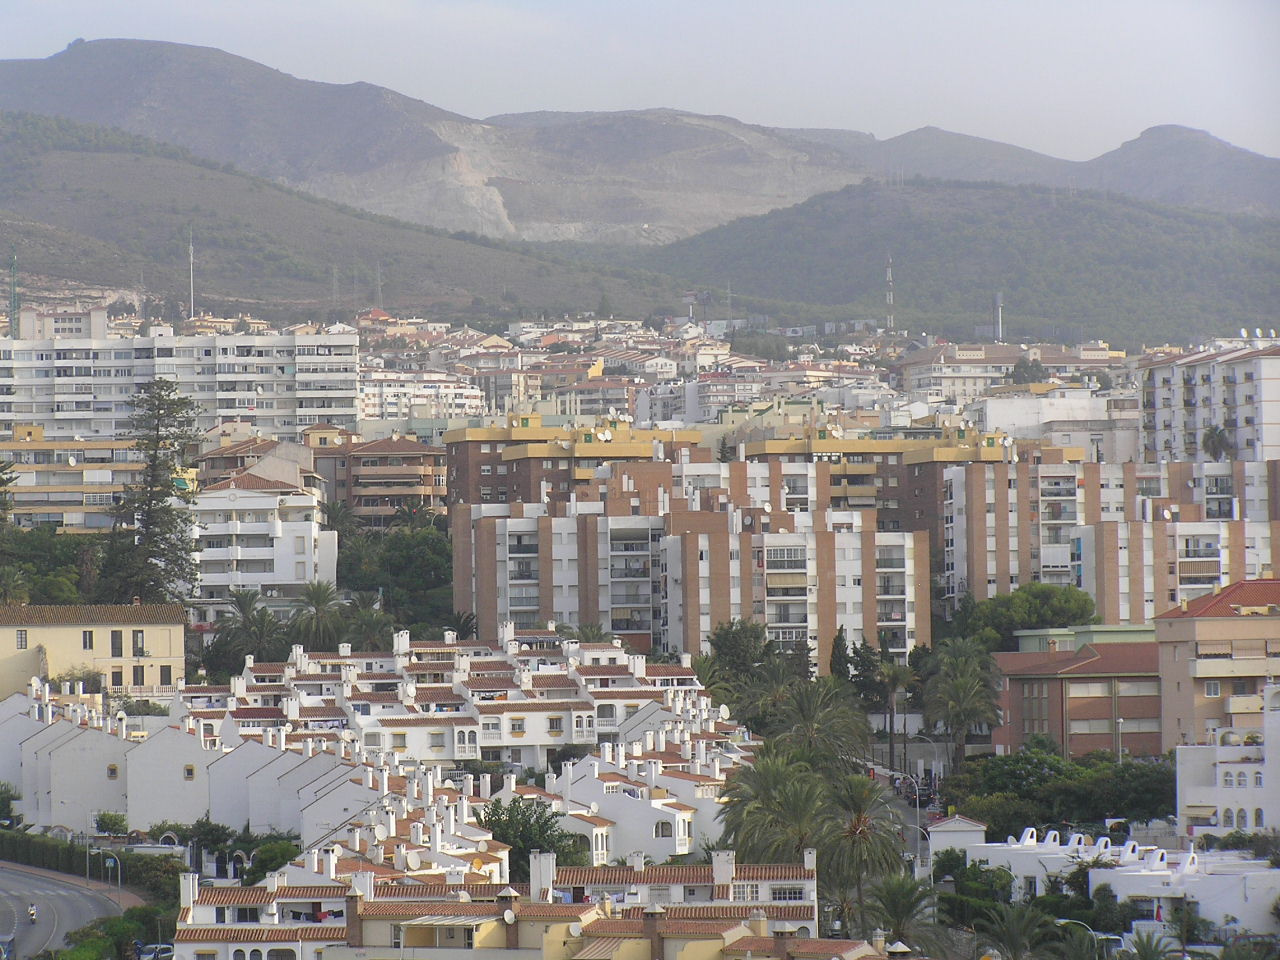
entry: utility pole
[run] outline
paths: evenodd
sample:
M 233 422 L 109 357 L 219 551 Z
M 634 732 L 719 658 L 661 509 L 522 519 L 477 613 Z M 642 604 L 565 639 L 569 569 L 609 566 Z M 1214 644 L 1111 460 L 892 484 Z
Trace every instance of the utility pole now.
M 189 311 L 188 315 L 189 319 L 194 319 L 196 314 L 194 298 L 194 258 L 193 227 L 189 227 Z
M 886 274 L 886 302 L 887 314 L 886 325 L 888 330 L 893 330 L 895 326 L 894 313 L 894 290 L 892 268 L 892 258 L 890 254 L 887 259 Z

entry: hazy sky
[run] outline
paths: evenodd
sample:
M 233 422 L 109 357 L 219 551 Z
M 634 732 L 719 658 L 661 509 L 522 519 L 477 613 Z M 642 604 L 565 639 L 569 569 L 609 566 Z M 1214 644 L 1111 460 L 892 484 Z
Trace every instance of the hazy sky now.
M 1174 123 L 1201 128 L 1249 149 L 1280 158 L 1280 0 L 788 0 L 199 0 L 0 0 L 0 58 L 37 58 L 53 54 L 74 38 L 135 37 L 217 46 L 301 77 L 336 82 L 371 81 L 472 117 L 535 110 L 608 110 L 664 106 L 732 116 L 768 125 L 844 127 L 887 137 L 930 124 L 1079 160 L 1107 151 L 1152 125 Z

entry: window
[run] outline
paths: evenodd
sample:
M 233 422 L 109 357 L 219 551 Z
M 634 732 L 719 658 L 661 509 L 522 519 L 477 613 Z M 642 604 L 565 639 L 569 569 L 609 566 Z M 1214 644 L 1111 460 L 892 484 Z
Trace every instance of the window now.
M 259 910 L 255 907 L 236 907 L 235 923 L 257 923 L 259 918 Z M 251 957 L 256 954 L 259 955 L 252 960 L 260 960 L 261 954 L 259 950 L 251 950 Z
M 402 733 L 392 733 L 392 745 L 393 749 L 405 749 L 407 744 L 406 738 L 406 734 Z
M 1256 808 L 1254 812 L 1254 826 L 1255 830 L 1260 830 L 1264 829 L 1264 816 L 1262 808 Z
M 510 728 L 512 733 L 525 733 L 525 723 L 523 718 L 513 718 L 510 722 Z
M 797 885 L 792 885 L 780 886 L 776 885 L 771 888 L 771 899 L 774 901 L 803 901 L 805 898 L 805 891 L 803 886 Z
M 23 650 L 28 649 L 28 631 L 25 629 L 18 629 L 16 632 L 16 648 L 19 650 Z
M 403 927 L 399 924 L 391 924 L 391 941 L 390 946 L 394 948 L 399 948 L 403 946 Z
M 111 657 L 123 657 L 123 631 L 119 630 L 112 630 L 110 634 L 111 650 Z
M 145 638 L 144 631 L 139 629 L 132 632 L 132 644 L 133 656 L 140 656 L 145 655 L 146 650 L 145 645 Z
M 752 883 L 734 883 L 732 886 L 732 900 L 740 902 L 754 902 L 759 901 L 759 885 Z
M 111 680 L 111 685 L 115 687 L 119 687 L 123 686 L 123 672 L 121 668 L 112 669 Z
M 109 764 L 106 768 L 106 773 L 107 779 L 113 781 L 118 779 L 118 766 L 115 764 Z
M 563 732 L 563 717 L 550 717 L 548 720 L 548 729 L 552 732 Z
M 1242 771 L 1236 774 L 1236 784 L 1237 788 L 1246 788 L 1248 785 L 1248 775 Z
M 1243 830 L 1248 829 L 1248 815 L 1246 810 L 1242 808 L 1237 811 L 1237 828 Z
M 445 745 L 444 733 L 431 733 L 429 739 L 429 744 L 432 749 L 443 749 Z
M 172 686 L 172 665 L 160 665 L 160 686 Z
M 1223 773 L 1223 781 L 1222 786 L 1226 789 L 1232 788 L 1234 784 L 1234 775 L 1230 772 Z
M 82 633 L 82 649 L 85 650 L 90 651 L 94 649 L 94 638 L 92 630 L 84 630 Z
M 673 836 L 672 822 L 665 820 L 660 820 L 654 823 L 653 836 L 656 838 L 669 838 Z
M 1112 732 L 1112 721 L 1108 718 L 1096 718 L 1094 719 L 1076 719 L 1071 721 L 1069 729 L 1071 734 L 1099 734 Z
M 1254 786 L 1260 788 L 1264 785 L 1264 778 L 1263 773 L 1260 771 L 1255 773 L 1254 778 Z
M 1158 680 L 1142 681 L 1123 681 L 1118 682 L 1118 692 L 1120 696 L 1160 696 L 1160 685 Z
M 1221 697 L 1221 688 L 1220 681 L 1216 680 L 1206 680 L 1204 686 L 1204 696 L 1209 699 L 1216 699 Z
M 1078 697 L 1104 697 L 1110 695 L 1110 685 L 1109 681 L 1085 682 L 1077 681 L 1069 684 L 1069 696 L 1073 698 Z
M 145 684 L 144 671 L 144 667 L 140 665 L 132 667 L 132 683 L 136 686 L 141 686 Z

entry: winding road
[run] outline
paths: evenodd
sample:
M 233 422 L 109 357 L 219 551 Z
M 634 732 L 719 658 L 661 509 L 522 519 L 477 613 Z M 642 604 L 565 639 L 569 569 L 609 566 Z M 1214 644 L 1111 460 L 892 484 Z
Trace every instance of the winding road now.
M 26 872 L 0 863 L 0 944 L 13 935 L 14 950 L 8 960 L 25 960 L 47 949 L 61 949 L 64 945 L 63 939 L 67 933 L 85 925 L 97 917 L 122 912 L 112 898 L 96 891 L 87 889 L 70 878 L 63 880 Z M 36 904 L 38 918 L 34 925 L 29 921 L 27 911 L 30 903 Z

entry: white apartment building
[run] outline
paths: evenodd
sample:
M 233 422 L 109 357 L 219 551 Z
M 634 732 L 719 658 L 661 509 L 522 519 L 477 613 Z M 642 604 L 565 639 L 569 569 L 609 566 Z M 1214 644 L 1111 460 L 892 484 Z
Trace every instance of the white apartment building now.
M 1034 582 L 1076 586 L 1093 595 L 1103 623 L 1142 623 L 1165 610 L 1235 580 L 1263 576 L 1272 568 L 1271 521 L 1277 514 L 1273 494 L 1275 465 L 1260 463 L 1100 463 L 1069 459 L 1082 451 L 1048 450 L 1037 462 L 977 463 L 947 467 L 943 474 L 943 538 L 942 580 L 945 596 L 954 602 L 967 592 L 980 600 Z
M 1142 436 L 1144 460 L 1211 460 L 1203 448 L 1204 432 L 1211 427 L 1224 428 L 1231 442 L 1230 460 L 1263 461 L 1280 458 L 1280 342 L 1272 338 L 1261 338 L 1224 349 L 1211 349 L 1191 354 L 1158 358 L 1138 367 L 1142 395 Z
M 170 327 L 152 325 L 147 336 L 122 338 L 58 336 L 42 339 L 0 339 L 0 438 L 12 436 L 15 424 L 40 426 L 49 440 L 113 438 L 127 433 L 133 397 L 142 385 L 156 378 L 173 379 L 183 394 L 199 404 L 196 427 L 202 432 L 228 421 L 243 422 L 267 438 L 301 442 L 303 429 L 320 421 L 354 429 L 357 415 L 358 336 L 354 334 L 303 334 L 174 336 Z
M 196 550 L 200 576 L 197 596 L 192 602 L 201 621 L 213 621 L 233 590 L 259 590 L 269 606 L 287 605 L 311 581 L 336 581 L 337 533 L 321 529 L 320 502 L 317 494 L 289 482 L 246 472 L 200 489 L 192 506 L 196 528 Z
M 425 371 L 405 371 L 363 367 L 359 373 L 360 419 L 365 420 L 399 420 L 414 416 L 449 418 L 482 415 L 486 409 L 484 391 L 459 377 Z
M 1217 728 L 1212 744 L 1176 746 L 1175 754 L 1179 832 L 1193 837 L 1206 834 L 1221 835 L 1237 830 L 1248 832 L 1273 829 L 1280 824 L 1280 713 L 1280 684 L 1272 682 L 1262 688 L 1262 728 Z

